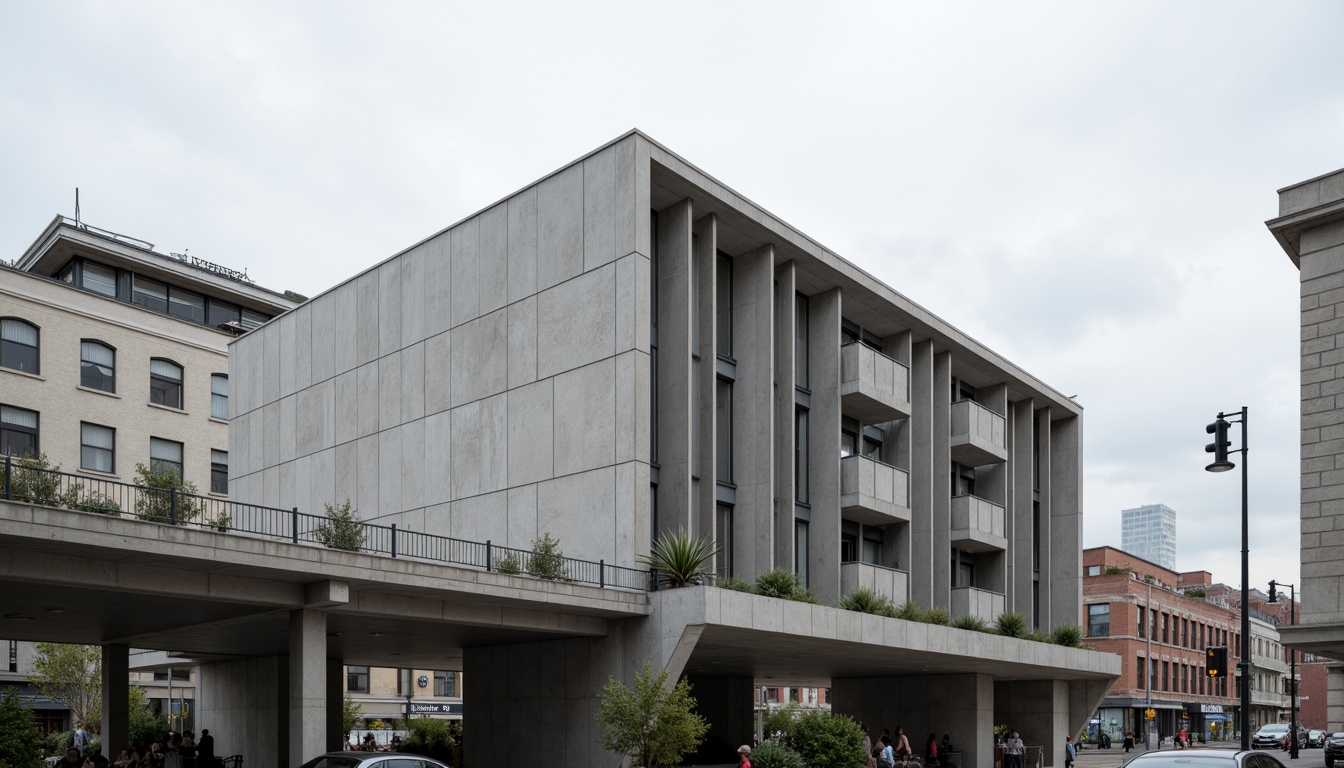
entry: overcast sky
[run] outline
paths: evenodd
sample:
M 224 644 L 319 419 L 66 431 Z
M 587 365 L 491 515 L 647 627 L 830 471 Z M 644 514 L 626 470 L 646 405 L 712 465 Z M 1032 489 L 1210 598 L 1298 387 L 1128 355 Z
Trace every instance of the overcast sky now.
M 478 3 L 28 3 L 0 0 L 0 259 L 19 257 L 56 213 L 72 215 L 79 186 L 84 222 L 240 269 L 265 286 L 314 295 L 635 127 L 1081 403 L 1086 409 L 1085 545 L 1120 545 L 1120 509 L 1161 501 L 1178 510 L 1178 569 L 1209 569 L 1218 580 L 1239 585 L 1239 473 L 1207 474 L 1204 427 L 1219 410 L 1250 406 L 1252 586 L 1298 574 L 1298 273 L 1262 224 L 1277 213 L 1276 189 L 1344 166 L 1343 5 L 1337 2 L 1025 3 Z

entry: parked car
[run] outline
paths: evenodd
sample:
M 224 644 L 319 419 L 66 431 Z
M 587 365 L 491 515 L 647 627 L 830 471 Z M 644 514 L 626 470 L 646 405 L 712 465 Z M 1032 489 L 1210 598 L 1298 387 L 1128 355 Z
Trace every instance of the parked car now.
M 1269 749 L 1280 748 L 1283 740 L 1289 732 L 1289 724 L 1271 723 L 1263 726 L 1253 734 L 1251 741 L 1251 749 L 1265 748 Z
M 1308 731 L 1308 742 L 1307 746 L 1310 748 L 1323 748 L 1327 734 L 1324 730 L 1318 729 L 1312 729 Z
M 1325 740 L 1324 753 L 1324 761 L 1327 768 L 1332 768 L 1336 760 L 1344 759 L 1344 732 L 1335 732 L 1328 735 Z
M 394 752 L 330 752 L 316 757 L 303 764 L 302 768 L 449 768 L 443 762 L 419 755 Z
M 1298 731 L 1298 745 L 1299 749 L 1308 748 L 1309 734 L 1308 730 L 1303 727 L 1299 726 Z M 1279 743 L 1280 750 L 1287 751 L 1291 748 L 1288 734 L 1285 732 Z
M 1166 750 L 1140 753 L 1124 764 L 1124 768 L 1284 768 L 1284 764 L 1273 754 L 1256 754 L 1230 749 L 1195 749 L 1182 751 Z

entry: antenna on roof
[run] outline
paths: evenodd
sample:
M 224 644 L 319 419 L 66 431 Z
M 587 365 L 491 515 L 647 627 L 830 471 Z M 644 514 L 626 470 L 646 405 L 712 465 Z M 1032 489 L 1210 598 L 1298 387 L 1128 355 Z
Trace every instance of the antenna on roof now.
M 78 186 L 75 190 L 75 218 L 76 226 L 80 226 L 80 213 L 79 190 Z

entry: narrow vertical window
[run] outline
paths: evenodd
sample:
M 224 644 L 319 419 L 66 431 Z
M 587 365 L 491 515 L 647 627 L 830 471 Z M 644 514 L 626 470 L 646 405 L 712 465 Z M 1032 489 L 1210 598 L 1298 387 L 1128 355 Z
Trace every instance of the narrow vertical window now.
M 717 257 L 716 278 L 716 355 L 730 359 L 734 357 L 733 344 L 733 261 L 722 253 Z
M 115 351 L 107 345 L 97 341 L 81 341 L 81 386 L 109 393 L 115 393 Z
M 716 556 L 716 576 L 721 579 L 730 577 L 734 575 L 733 559 L 733 507 L 728 505 L 720 504 L 716 506 L 715 525 L 716 544 L 718 548 Z
M 806 504 L 810 501 L 809 488 L 809 476 L 810 472 L 808 442 L 809 427 L 808 422 L 808 411 L 799 407 L 795 412 L 795 496 L 798 503 Z
M 809 304 L 808 297 L 801 295 L 796 296 L 795 329 L 795 382 L 798 387 L 805 388 L 810 387 L 809 380 Z
M 115 472 L 115 429 L 90 423 L 81 423 L 81 468 L 109 474 Z
M 807 521 L 795 519 L 795 538 L 794 569 L 802 583 L 806 585 L 810 584 L 808 568 L 809 558 L 809 525 Z
M 228 494 L 228 452 L 211 449 L 211 493 Z
M 39 374 L 39 332 L 37 327 L 25 321 L 14 318 L 2 318 L 0 322 L 0 366 L 32 374 Z
M 168 407 L 180 409 L 184 408 L 183 401 L 183 368 L 168 360 L 153 358 L 150 362 L 150 402 Z
M 183 477 L 183 444 L 179 442 L 151 437 L 150 442 L 150 462 L 151 470 L 156 473 L 165 472 L 173 472 L 180 482 Z
M 229 380 L 226 374 L 211 374 L 211 417 L 227 421 L 229 413 L 228 403 L 229 389 Z
M 0 406 L 0 455 L 12 455 L 16 456 L 35 455 L 39 454 L 39 414 L 34 411 L 8 406 Z
M 719 377 L 716 381 L 716 480 L 721 483 L 733 483 L 733 457 L 733 382 Z

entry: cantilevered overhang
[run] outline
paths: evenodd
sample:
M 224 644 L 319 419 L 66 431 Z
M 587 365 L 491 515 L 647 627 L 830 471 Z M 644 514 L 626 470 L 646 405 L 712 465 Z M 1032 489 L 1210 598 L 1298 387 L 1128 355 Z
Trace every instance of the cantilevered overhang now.
M 1265 223 L 1267 227 L 1296 266 L 1300 267 L 1302 233 L 1306 230 L 1344 220 L 1344 169 L 1310 179 L 1278 190 L 1280 201 L 1280 216 Z
M 1278 627 L 1281 640 L 1283 644 L 1295 650 L 1314 654 L 1337 660 L 1344 661 L 1344 623 L 1329 623 L 1325 624 L 1300 624 L 1289 626 L 1282 625 Z
M 735 675 L 787 685 L 830 685 L 830 680 L 855 677 L 973 673 L 987 674 L 998 680 L 1095 680 L 1109 683 L 1121 673 L 1121 661 L 1117 655 L 867 614 L 708 587 L 692 587 L 650 594 L 651 606 L 662 627 L 700 625 L 699 636 L 689 654 L 683 672 L 694 675 Z

